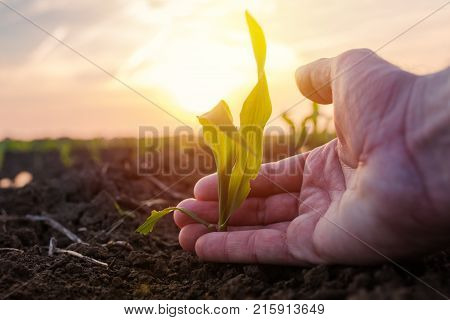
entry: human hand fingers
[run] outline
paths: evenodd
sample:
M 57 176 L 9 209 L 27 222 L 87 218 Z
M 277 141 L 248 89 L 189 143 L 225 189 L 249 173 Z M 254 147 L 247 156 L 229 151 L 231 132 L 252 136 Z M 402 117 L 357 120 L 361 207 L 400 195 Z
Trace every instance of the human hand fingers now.
M 277 162 L 262 164 L 259 175 L 255 179 L 251 181 L 251 189 L 249 197 L 265 197 L 276 194 L 288 192 L 300 192 L 304 166 L 308 153 L 304 153 L 291 157 L 287 158 Z M 197 200 L 208 201 L 215 201 L 218 199 L 217 186 L 217 174 L 212 174 L 199 180 L 195 186 L 194 191 L 194 195 Z
M 295 218 L 298 213 L 298 194 L 283 193 L 270 196 L 266 198 L 247 198 L 244 202 L 233 214 L 230 219 L 228 225 L 239 225 L 243 226 L 264 225 L 285 221 L 289 221 Z M 181 202 L 178 206 L 189 210 L 195 213 L 201 218 L 211 223 L 217 223 L 218 217 L 219 203 L 216 201 L 201 201 L 194 199 L 188 199 Z M 197 223 L 192 219 L 178 210 L 174 212 L 174 219 L 177 225 L 181 228 L 188 224 Z

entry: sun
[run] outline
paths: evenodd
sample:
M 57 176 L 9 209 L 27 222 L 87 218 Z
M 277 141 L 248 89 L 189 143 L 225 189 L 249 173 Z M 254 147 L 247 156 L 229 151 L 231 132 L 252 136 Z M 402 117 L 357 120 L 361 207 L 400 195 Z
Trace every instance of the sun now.
M 192 62 L 176 69 L 183 74 L 169 84 L 164 88 L 172 95 L 175 100 L 178 107 L 186 111 L 191 112 L 197 115 L 201 114 L 209 110 L 217 104 L 222 99 L 230 95 L 233 90 L 237 88 L 236 85 L 237 81 L 233 81 L 234 76 L 225 72 L 220 73 L 212 71 L 213 67 L 205 68 L 201 65 L 197 65 Z
M 156 51 L 153 45 L 147 45 L 136 50 L 122 70 L 125 74 L 125 79 L 130 79 L 140 87 L 155 88 L 164 94 L 161 96 L 170 97 L 171 102 L 161 101 L 162 106 L 167 103 L 176 105 L 174 107 L 195 115 L 199 115 L 211 109 L 222 99 L 234 98 L 231 96 L 244 85 L 253 81 L 252 77 L 254 68 L 250 49 L 224 43 L 223 41 L 199 38 L 185 38 L 179 37 L 166 43 L 162 50 Z M 154 61 L 149 61 L 150 57 Z
M 249 72 L 246 72 L 247 68 L 242 63 L 242 57 L 239 57 L 239 48 L 234 48 L 220 43 L 196 42 L 191 40 L 189 44 L 180 43 L 172 52 L 169 56 L 166 63 L 160 66 L 162 72 L 165 76 L 160 77 L 159 85 L 174 98 L 178 107 L 186 111 L 199 115 L 209 110 L 213 107 L 222 99 L 226 98 L 246 82 L 250 81 Z

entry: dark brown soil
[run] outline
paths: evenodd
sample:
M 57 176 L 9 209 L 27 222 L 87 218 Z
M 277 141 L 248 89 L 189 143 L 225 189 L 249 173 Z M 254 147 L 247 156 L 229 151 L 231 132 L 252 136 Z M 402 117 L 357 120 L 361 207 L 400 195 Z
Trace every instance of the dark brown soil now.
M 0 222 L 0 248 L 15 248 L 22 251 L 0 250 L 0 298 L 7 299 L 265 299 L 438 299 L 443 297 L 403 271 L 390 264 L 371 267 L 334 266 L 297 267 L 219 264 L 200 262 L 195 256 L 182 250 L 177 241 L 178 230 L 168 216 L 150 237 L 141 236 L 133 232 L 145 218 L 150 209 L 144 206 L 135 212 L 135 218 L 121 215 L 115 207 L 112 199 L 117 199 L 123 209 L 132 211 L 144 200 L 159 198 L 168 199 L 170 205 L 179 201 L 160 189 L 147 177 L 138 176 L 129 152 L 117 150 L 105 154 L 101 163 L 90 160 L 86 154 L 80 153 L 73 167 L 65 169 L 55 156 L 39 157 L 44 163 L 37 167 L 32 165 L 34 155 L 8 155 L 1 176 L 14 175 L 21 170 L 33 171 L 35 180 L 21 189 L 0 189 L 0 210 L 4 221 L 6 217 L 47 214 L 79 236 L 86 244 L 75 244 L 64 235 L 43 222 L 21 221 Z M 431 286 L 450 297 L 450 249 L 414 261 L 402 262 L 403 266 Z M 108 268 L 65 254 L 47 255 L 50 237 L 56 237 L 58 248 L 69 249 L 108 264 Z M 198 175 L 192 175 L 170 189 L 190 194 Z M 180 177 L 156 178 L 169 185 Z M 111 229 L 116 222 L 117 229 Z M 7 167 L 14 172 L 8 173 Z

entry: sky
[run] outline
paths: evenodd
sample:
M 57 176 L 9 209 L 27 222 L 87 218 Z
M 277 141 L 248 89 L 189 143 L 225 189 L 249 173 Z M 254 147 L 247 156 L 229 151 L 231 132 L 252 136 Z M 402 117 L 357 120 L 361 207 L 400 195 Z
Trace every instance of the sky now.
M 266 68 L 273 108 L 274 126 L 282 122 L 276 117 L 302 98 L 295 85 L 294 74 L 297 67 L 320 58 L 335 56 L 349 49 L 365 47 L 376 50 L 442 5 L 447 0 L 348 0 L 344 1 L 318 0 L 132 0 L 57 0 L 0 0 L 0 139 L 7 137 L 25 139 L 68 136 L 79 138 L 128 136 L 136 138 L 140 126 L 151 126 L 160 130 L 164 127 L 174 130 L 177 126 L 186 125 L 198 128 L 196 116 L 210 109 L 222 98 L 229 102 L 236 120 L 245 97 L 256 82 L 256 70 L 245 20 L 244 11 L 248 9 L 264 29 L 268 46 Z M 410 72 L 425 74 L 443 69 L 450 64 L 450 5 L 447 6 L 377 52 L 382 57 Z M 300 119 L 308 110 L 309 104 L 305 101 L 290 111 L 291 118 Z M 69 46 L 71 50 L 40 30 L 38 26 Z M 4 3 L 20 12 L 22 17 L 7 8 Z

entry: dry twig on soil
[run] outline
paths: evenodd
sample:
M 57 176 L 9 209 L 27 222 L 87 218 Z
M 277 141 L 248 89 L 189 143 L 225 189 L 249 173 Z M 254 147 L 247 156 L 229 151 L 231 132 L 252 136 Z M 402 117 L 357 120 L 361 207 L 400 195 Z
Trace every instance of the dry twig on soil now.
M 24 251 L 20 249 L 14 248 L 0 248 L 0 251 L 13 251 L 15 252 L 24 253 Z
M 125 221 L 125 217 L 122 217 L 112 224 L 108 231 L 104 234 L 109 235 L 114 231 Z
M 54 253 L 58 253 L 67 254 L 84 260 L 89 262 L 103 266 L 108 268 L 108 264 L 95 259 L 87 256 L 85 256 L 77 252 L 70 250 L 63 249 L 59 249 L 56 245 L 56 239 L 52 237 L 50 240 L 49 247 L 48 255 L 52 257 Z
M 34 221 L 41 221 L 45 223 L 54 229 L 60 232 L 72 241 L 78 243 L 84 243 L 78 236 L 58 222 L 44 213 L 41 215 L 28 215 L 22 216 L 0 215 L 0 221 L 4 222 L 11 221 L 18 221 L 23 220 L 36 222 Z

